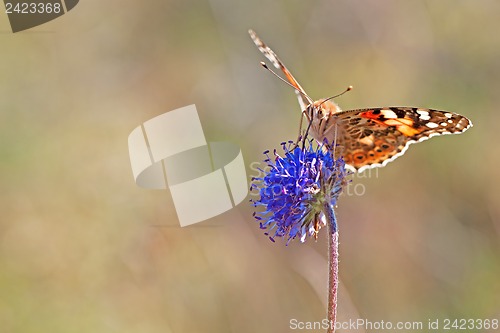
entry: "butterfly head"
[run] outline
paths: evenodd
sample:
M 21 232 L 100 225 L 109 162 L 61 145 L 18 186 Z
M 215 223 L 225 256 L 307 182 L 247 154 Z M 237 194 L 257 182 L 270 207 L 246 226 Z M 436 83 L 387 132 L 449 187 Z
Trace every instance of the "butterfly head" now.
M 332 115 L 341 111 L 340 107 L 332 100 L 335 98 L 341 96 L 347 92 L 352 90 L 353 88 L 352 86 L 348 86 L 342 93 L 335 95 L 325 99 L 321 99 L 314 102 L 308 105 L 307 110 L 306 110 L 309 116 L 309 118 L 313 123 L 315 120 L 320 121 L 320 120 L 327 121 L 332 117 Z
M 316 141 L 323 143 L 327 142 L 331 143 L 336 142 L 337 130 L 337 119 L 336 114 L 341 111 L 340 107 L 336 103 L 331 100 L 321 99 L 314 102 L 307 106 L 306 110 L 308 118 L 310 122 L 307 133 L 311 135 Z
M 311 116 L 311 119 L 317 119 L 317 120 L 330 118 L 332 115 L 342 110 L 340 108 L 336 103 L 330 100 L 321 99 L 317 101 L 308 106 L 308 111 Z

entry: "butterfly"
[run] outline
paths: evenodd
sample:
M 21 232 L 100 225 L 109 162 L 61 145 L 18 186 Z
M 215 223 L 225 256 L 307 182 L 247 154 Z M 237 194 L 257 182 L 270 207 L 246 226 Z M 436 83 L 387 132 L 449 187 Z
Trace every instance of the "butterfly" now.
M 261 64 L 295 89 L 302 112 L 308 123 L 306 134 L 310 133 L 314 139 L 332 149 L 338 145 L 347 167 L 352 171 L 361 172 L 369 168 L 382 167 L 405 153 L 410 144 L 423 141 L 435 136 L 449 134 L 459 134 L 464 132 L 472 126 L 472 122 L 464 116 L 450 112 L 418 107 L 378 107 L 343 111 L 332 99 L 341 95 L 315 101 L 311 99 L 272 49 L 271 49 L 257 36 L 253 30 L 249 30 L 249 34 L 258 48 L 275 67 L 283 72 L 286 81 L 271 70 L 262 61 Z M 345 92 L 353 88 L 349 87 Z

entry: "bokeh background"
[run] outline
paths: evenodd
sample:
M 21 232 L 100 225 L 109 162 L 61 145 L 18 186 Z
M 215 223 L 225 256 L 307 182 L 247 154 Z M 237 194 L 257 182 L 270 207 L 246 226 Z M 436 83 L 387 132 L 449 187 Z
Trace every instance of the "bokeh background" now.
M 246 32 L 251 27 L 278 53 L 313 98 L 332 96 L 352 84 L 356 89 L 336 101 L 345 109 L 391 105 L 431 107 L 461 113 L 471 118 L 475 126 L 464 135 L 439 137 L 411 147 L 405 156 L 381 169 L 356 176 L 337 206 L 341 243 L 339 321 L 362 318 L 373 321 L 421 321 L 463 318 L 484 319 L 500 318 L 500 153 L 499 149 L 500 106 L 500 2 L 492 0 L 468 1 L 327 0 L 231 1 L 227 0 L 111 1 L 85 0 L 63 17 L 28 31 L 12 34 L 6 14 L 0 14 L 0 173 L 0 332 L 288 332 L 290 319 L 317 321 L 324 319 L 327 275 L 325 234 L 304 244 L 271 243 L 251 217 L 252 209 L 247 203 L 196 226 L 180 228 L 169 191 L 148 191 L 135 186 L 128 157 L 127 138 L 132 129 L 156 115 L 193 103 L 198 107 L 207 141 L 232 141 L 242 147 L 249 177 L 257 175 L 251 164 L 262 159 L 261 152 L 297 135 L 299 111 L 293 91 L 258 66 L 263 59 Z

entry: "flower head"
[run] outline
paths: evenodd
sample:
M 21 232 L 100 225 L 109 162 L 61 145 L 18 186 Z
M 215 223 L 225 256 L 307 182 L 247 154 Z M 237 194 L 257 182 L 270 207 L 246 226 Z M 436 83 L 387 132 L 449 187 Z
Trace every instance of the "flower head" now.
M 268 157 L 263 161 L 267 163 L 267 170 L 260 169 L 264 176 L 252 178 L 251 190 L 258 190 L 259 199 L 251 201 L 255 207 L 264 207 L 263 211 L 255 212 L 254 216 L 260 223 L 261 229 L 267 229 L 266 235 L 274 242 L 274 237 L 288 237 L 287 243 L 298 236 L 302 243 L 308 234 L 317 237 L 318 230 L 325 223 L 321 216 L 327 204 L 334 206 L 346 183 L 345 177 L 346 173 L 343 158 L 335 159 L 332 153 L 324 149 L 322 145 L 314 147 L 311 142 L 307 142 L 305 147 L 296 146 L 292 148 L 293 142 L 281 143 L 285 156 L 281 156 L 274 150 L 274 161 L 269 155 L 269 150 L 263 153 Z M 271 230 L 274 230 L 274 235 L 270 235 Z

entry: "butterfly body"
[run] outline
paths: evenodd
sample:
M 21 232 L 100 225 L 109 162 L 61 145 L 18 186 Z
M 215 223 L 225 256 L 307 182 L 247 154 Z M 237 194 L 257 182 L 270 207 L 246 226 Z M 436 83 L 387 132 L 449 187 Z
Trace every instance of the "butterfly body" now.
M 277 56 L 254 32 L 250 30 L 250 35 L 259 49 L 271 62 L 276 68 L 281 69 L 290 85 L 294 86 L 303 114 L 309 123 L 308 132 L 314 139 L 333 150 L 339 148 L 339 152 L 344 157 L 347 167 L 354 171 L 361 172 L 369 168 L 382 167 L 405 153 L 410 144 L 423 141 L 437 135 L 454 134 L 462 133 L 472 126 L 471 120 L 461 115 L 445 111 L 416 107 L 381 107 L 342 111 L 336 103 L 328 99 L 321 99 L 313 102 L 289 71 Z

